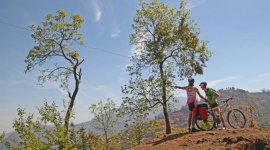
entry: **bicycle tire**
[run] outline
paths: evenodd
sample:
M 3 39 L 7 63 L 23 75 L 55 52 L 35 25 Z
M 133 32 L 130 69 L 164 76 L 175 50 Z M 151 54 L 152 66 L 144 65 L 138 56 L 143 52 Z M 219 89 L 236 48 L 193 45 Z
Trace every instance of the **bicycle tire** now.
M 213 129 L 215 125 L 214 117 L 210 111 L 207 111 L 208 117 L 208 119 L 206 120 L 197 119 L 200 117 L 199 114 L 197 114 L 196 123 L 197 128 L 201 130 L 202 131 L 208 131 Z
M 232 109 L 234 110 L 230 110 L 227 115 L 227 120 L 230 126 L 235 129 L 241 128 L 245 128 L 244 127 L 246 123 L 246 118 L 242 111 L 241 111 L 238 109 Z

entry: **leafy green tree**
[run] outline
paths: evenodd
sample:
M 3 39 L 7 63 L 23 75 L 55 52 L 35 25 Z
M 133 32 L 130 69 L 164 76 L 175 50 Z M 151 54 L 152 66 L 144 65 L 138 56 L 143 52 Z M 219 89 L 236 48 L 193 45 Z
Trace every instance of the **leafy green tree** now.
M 10 149 L 11 147 L 11 145 L 9 141 L 5 139 L 6 134 L 4 131 L 0 136 L 0 145 L 2 145 L 6 146 L 7 149 Z
M 103 102 L 101 101 L 97 104 L 92 104 L 89 108 L 92 114 L 94 114 L 94 118 L 92 119 L 93 123 L 92 126 L 99 131 L 101 131 L 102 135 L 101 137 L 103 137 L 105 141 L 105 144 L 104 144 L 107 150 L 110 149 L 119 149 L 117 148 L 121 147 L 121 143 L 119 143 L 121 135 L 121 132 L 117 133 L 115 133 L 115 125 L 117 124 L 120 117 L 117 112 L 119 112 L 118 111 L 114 102 L 114 101 L 108 98 L 107 101 L 107 103 L 103 104 Z
M 130 118 L 126 120 L 126 125 L 125 123 L 126 130 L 125 130 L 122 138 L 124 147 L 125 149 L 127 148 L 131 148 L 135 146 L 140 145 L 142 141 L 142 139 L 148 135 L 151 136 L 155 136 L 152 134 L 163 129 L 162 124 L 154 120 L 150 120 L 147 116 L 147 113 L 146 113 L 142 111 L 138 111 L 138 112 L 131 114 L 126 115 L 126 118 Z
M 26 110 L 19 107 L 17 110 L 18 114 L 18 118 L 14 120 L 13 126 L 15 130 L 19 135 L 19 139 L 14 139 L 18 141 L 18 146 L 10 145 L 6 140 L 6 146 L 10 149 L 20 150 L 29 149 L 39 149 L 43 150 L 52 149 L 71 149 L 75 150 L 80 149 L 91 149 L 97 150 L 101 145 L 101 139 L 95 134 L 91 132 L 87 134 L 83 128 L 76 130 L 74 124 L 71 124 L 71 128 L 67 129 L 63 126 L 64 118 L 64 114 L 63 116 L 64 111 L 57 111 L 58 107 L 56 106 L 54 102 L 50 106 L 46 101 L 43 106 L 37 109 L 40 116 L 36 118 L 33 113 L 26 115 Z
M 182 1 L 179 10 L 170 7 L 162 2 L 154 0 L 150 3 L 147 3 L 140 0 L 140 5 L 141 7 L 137 12 L 132 25 L 135 32 L 130 37 L 130 44 L 135 46 L 135 51 L 131 59 L 133 64 L 127 68 L 127 70 L 131 76 L 129 84 L 122 87 L 122 91 L 125 95 L 123 99 L 123 105 L 129 106 L 133 109 L 139 109 L 147 111 L 152 110 L 158 106 L 162 106 L 166 125 L 166 134 L 171 134 L 171 129 L 167 107 L 167 104 L 170 99 L 171 91 L 173 90 L 175 74 L 178 74 L 179 78 L 190 77 L 199 74 L 203 74 L 203 68 L 206 67 L 205 63 L 212 56 L 212 52 L 207 47 L 207 42 L 198 38 L 199 32 L 197 25 L 190 18 L 190 12 L 186 7 L 186 2 Z
M 41 74 L 38 78 L 39 84 L 43 85 L 44 82 L 49 81 L 53 81 L 55 82 L 60 81 L 60 87 L 67 91 L 68 97 L 70 98 L 70 102 L 65 116 L 65 127 L 68 129 L 70 117 L 71 116 L 75 100 L 78 93 L 82 75 L 82 69 L 78 67 L 85 61 L 80 59 L 80 53 L 76 50 L 72 49 L 71 46 L 75 42 L 84 45 L 83 35 L 77 31 L 83 26 L 84 19 L 78 15 L 72 15 L 70 23 L 67 19 L 67 13 L 63 10 L 59 10 L 56 15 L 50 14 L 46 15 L 46 20 L 42 22 L 42 26 L 36 25 L 38 26 L 31 25 L 30 27 L 33 32 L 31 36 L 35 41 L 38 44 L 32 48 L 26 58 L 25 63 L 27 64 L 25 72 L 31 72 L 36 66 L 41 67 L 43 66 L 42 70 L 40 70 Z M 71 76 L 74 80 L 74 86 L 70 86 L 70 80 Z M 50 65 L 45 68 L 45 64 L 48 64 L 50 62 L 54 63 L 54 66 Z

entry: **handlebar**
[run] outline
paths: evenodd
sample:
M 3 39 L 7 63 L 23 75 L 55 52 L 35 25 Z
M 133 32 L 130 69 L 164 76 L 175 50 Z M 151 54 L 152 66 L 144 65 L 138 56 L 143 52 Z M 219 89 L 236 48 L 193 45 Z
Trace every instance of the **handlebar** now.
M 225 100 L 224 100 L 220 102 L 226 103 L 230 100 L 231 100 L 235 97 L 233 96 Z
M 220 101 L 220 102 L 225 103 L 226 103 L 234 98 L 234 96 L 231 96 L 231 97 L 225 100 Z M 209 100 L 203 100 L 207 103 L 209 103 Z

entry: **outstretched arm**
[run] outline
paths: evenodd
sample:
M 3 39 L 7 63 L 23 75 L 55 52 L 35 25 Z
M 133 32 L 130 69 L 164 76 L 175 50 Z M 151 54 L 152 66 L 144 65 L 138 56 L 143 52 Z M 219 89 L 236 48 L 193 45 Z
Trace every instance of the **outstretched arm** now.
M 183 89 L 186 89 L 186 87 L 176 86 L 174 87 L 176 88 L 185 90 Z

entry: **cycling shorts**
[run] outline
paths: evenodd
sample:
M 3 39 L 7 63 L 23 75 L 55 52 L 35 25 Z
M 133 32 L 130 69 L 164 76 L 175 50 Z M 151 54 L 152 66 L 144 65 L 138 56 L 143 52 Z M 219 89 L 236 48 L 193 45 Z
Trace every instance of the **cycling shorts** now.
M 211 104 L 210 107 L 213 108 L 218 107 L 218 103 L 213 103 L 215 104 Z
M 197 103 L 193 102 L 189 104 L 188 103 L 189 113 L 190 114 L 198 112 L 197 111 Z

